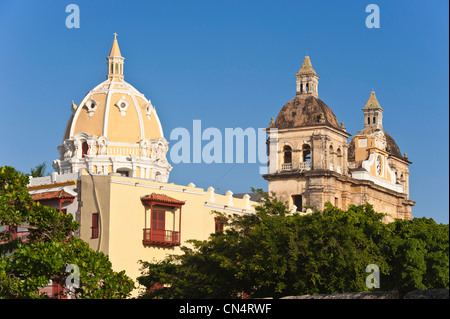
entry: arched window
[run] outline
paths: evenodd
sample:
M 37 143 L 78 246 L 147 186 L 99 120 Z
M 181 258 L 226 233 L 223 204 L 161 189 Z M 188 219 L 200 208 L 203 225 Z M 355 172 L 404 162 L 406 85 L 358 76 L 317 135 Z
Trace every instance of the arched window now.
M 373 118 L 373 124 L 377 123 L 376 122 L 376 118 L 374 116 Z
M 310 145 L 306 144 L 303 144 L 302 147 L 303 162 L 310 162 L 311 160 L 311 150 Z
M 370 124 L 370 117 L 368 117 L 367 120 L 367 124 Z
M 86 141 L 85 140 L 82 144 L 82 158 L 85 158 L 85 156 L 88 152 L 89 147 Z
M 290 146 L 286 145 L 283 149 L 284 153 L 284 163 L 287 164 L 292 163 L 292 148 Z
M 307 94 L 309 91 L 309 85 L 310 84 L 306 83 L 306 89 L 305 90 Z

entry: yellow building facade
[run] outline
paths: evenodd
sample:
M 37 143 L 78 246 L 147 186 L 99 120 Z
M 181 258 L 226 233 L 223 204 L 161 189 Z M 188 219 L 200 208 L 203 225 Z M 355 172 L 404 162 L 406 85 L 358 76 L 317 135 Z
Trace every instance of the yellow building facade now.
M 221 221 L 216 219 L 215 210 L 227 214 L 254 214 L 254 203 L 248 194 L 233 195 L 231 189 L 223 195 L 217 194 L 212 186 L 206 190 L 196 187 L 192 182 L 188 185 L 178 185 L 168 182 L 172 167 L 166 159 L 168 145 L 155 108 L 149 99 L 124 80 L 124 61 L 115 36 L 107 61 L 107 78 L 88 93 L 78 105 L 72 102 L 72 114 L 67 124 L 62 143 L 58 148 L 61 157 L 53 162 L 55 172 L 50 176 L 30 179 L 29 192 L 36 198 L 54 198 L 56 193 L 70 196 L 70 203 L 57 196 L 55 204 L 48 200 L 42 203 L 57 206 L 59 202 L 61 212 L 71 213 L 81 226 L 75 235 L 88 243 L 92 249 L 103 252 L 108 255 L 115 271 L 125 270 L 127 275 L 134 280 L 141 274 L 139 260 L 149 261 L 162 260 L 169 255 L 182 253 L 180 246 L 189 246 L 188 239 L 205 240 L 221 226 Z M 137 297 L 139 290 L 137 286 L 132 295 Z
M 140 274 L 138 260 L 162 260 L 169 254 L 181 253 L 180 245 L 189 246 L 186 241 L 190 239 L 206 240 L 216 229 L 218 223 L 213 212 L 218 211 L 229 214 L 244 214 L 253 213 L 253 203 L 248 195 L 236 199 L 230 191 L 225 195 L 216 194 L 211 186 L 207 191 L 193 185 L 183 186 L 170 183 L 160 183 L 148 180 L 129 177 L 92 175 L 86 172 L 81 175 L 80 199 L 83 204 L 78 215 L 81 226 L 79 237 L 89 243 L 90 247 L 108 255 L 115 269 L 120 270 L 125 270 L 130 277 L 134 279 Z M 99 217 L 93 219 L 95 215 Z

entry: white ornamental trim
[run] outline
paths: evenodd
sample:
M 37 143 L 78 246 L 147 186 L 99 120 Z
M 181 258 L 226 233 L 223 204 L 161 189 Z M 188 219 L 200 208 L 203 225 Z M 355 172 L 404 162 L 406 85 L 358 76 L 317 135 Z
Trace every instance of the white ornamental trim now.
M 90 98 L 84 105 L 86 108 L 89 114 L 89 117 L 91 117 L 93 116 L 95 111 L 99 105 L 94 99 Z
M 126 99 L 124 95 L 123 95 L 121 99 L 115 104 L 118 108 L 119 109 L 122 116 L 125 116 L 129 105 L 130 105 L 130 102 L 127 100 Z

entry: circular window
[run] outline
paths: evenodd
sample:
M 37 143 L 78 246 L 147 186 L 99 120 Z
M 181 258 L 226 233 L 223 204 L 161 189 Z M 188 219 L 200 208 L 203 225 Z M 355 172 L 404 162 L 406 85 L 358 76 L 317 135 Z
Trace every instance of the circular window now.
M 121 108 L 125 108 L 126 106 L 126 105 L 123 101 L 120 105 Z

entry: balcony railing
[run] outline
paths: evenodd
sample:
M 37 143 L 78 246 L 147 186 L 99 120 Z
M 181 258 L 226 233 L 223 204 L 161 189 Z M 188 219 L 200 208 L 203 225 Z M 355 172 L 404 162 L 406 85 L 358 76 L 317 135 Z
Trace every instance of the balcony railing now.
M 143 231 L 143 245 L 149 245 L 172 246 L 180 246 L 180 237 L 179 232 L 175 231 L 153 229 L 149 228 L 145 228 Z
M 299 169 L 302 170 L 310 170 L 311 168 L 311 162 L 300 162 L 299 165 Z
M 310 170 L 311 168 L 311 162 L 300 162 L 298 166 L 298 168 L 294 167 L 293 167 L 292 163 L 283 163 L 281 169 L 282 167 L 282 171 L 289 171 L 298 169 L 302 171 Z

